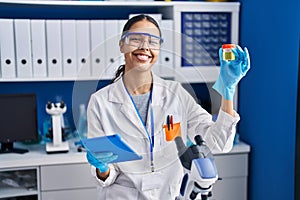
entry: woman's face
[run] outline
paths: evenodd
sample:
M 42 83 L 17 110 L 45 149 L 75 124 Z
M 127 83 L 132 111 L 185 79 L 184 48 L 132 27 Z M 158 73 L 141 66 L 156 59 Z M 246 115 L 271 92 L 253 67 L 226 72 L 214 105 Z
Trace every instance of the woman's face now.
M 155 48 L 156 43 L 158 38 L 160 38 L 160 33 L 158 28 L 152 23 L 146 20 L 142 20 L 137 22 L 133 24 L 128 32 L 128 37 L 120 42 L 120 48 L 122 53 L 124 53 L 126 65 L 126 72 L 133 69 L 143 71 L 147 71 L 151 70 L 152 65 L 157 61 L 159 54 L 159 48 Z M 146 34 L 139 34 L 144 32 Z M 133 34 L 137 32 L 138 34 Z

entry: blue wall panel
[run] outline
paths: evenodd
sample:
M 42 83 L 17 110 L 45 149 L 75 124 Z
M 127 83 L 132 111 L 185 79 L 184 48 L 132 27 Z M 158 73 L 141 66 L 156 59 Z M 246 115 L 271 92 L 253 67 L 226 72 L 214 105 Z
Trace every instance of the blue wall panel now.
M 42 134 L 43 128 L 43 121 L 50 117 L 45 110 L 46 103 L 49 101 L 53 102 L 64 101 L 67 106 L 67 111 L 64 115 L 67 123 L 73 131 L 74 130 L 76 122 L 78 119 L 79 109 L 79 105 L 83 104 L 87 105 L 91 93 L 92 93 L 109 83 L 109 81 L 70 81 L 52 81 L 48 82 L 45 81 L 41 82 L 0 82 L 0 94 L 6 94 L 29 93 L 35 93 L 37 97 L 38 115 L 38 124 L 39 130 Z
M 239 127 L 240 137 L 251 145 L 249 180 L 249 192 L 250 200 L 280 199 L 294 199 L 294 175 L 295 153 L 296 109 L 297 92 L 299 44 L 300 17 L 299 12 L 300 5 L 298 0 L 294 0 L 285 2 L 279 1 L 265 1 L 253 0 L 251 1 L 241 0 L 241 7 L 240 42 L 242 46 L 247 46 L 250 52 L 251 58 L 251 69 L 246 77 L 240 84 L 239 103 L 239 110 L 241 117 Z

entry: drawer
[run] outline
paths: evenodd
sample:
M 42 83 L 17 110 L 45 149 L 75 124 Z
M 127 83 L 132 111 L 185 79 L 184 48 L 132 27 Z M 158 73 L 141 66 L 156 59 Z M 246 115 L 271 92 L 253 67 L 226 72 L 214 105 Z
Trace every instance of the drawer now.
M 248 154 L 221 154 L 223 155 L 218 155 L 214 156 L 218 172 L 220 178 L 233 177 L 249 176 L 248 175 Z
M 41 176 L 41 189 L 42 191 L 53 190 L 74 189 L 79 188 L 83 188 L 96 187 L 96 185 L 91 174 L 90 169 L 90 165 L 86 164 L 70 164 L 65 165 L 61 165 L 41 166 L 40 174 Z
M 41 195 L 41 200 L 84 200 L 96 200 L 97 198 L 97 189 L 95 188 L 91 188 L 87 189 L 83 189 L 69 190 L 51 191 L 42 192 Z

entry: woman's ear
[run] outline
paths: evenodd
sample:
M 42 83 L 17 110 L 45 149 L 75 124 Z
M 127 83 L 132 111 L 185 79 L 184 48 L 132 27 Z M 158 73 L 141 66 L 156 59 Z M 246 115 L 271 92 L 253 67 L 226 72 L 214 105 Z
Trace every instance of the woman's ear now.
M 120 52 L 123 53 L 124 53 L 124 43 L 121 39 L 119 42 Z

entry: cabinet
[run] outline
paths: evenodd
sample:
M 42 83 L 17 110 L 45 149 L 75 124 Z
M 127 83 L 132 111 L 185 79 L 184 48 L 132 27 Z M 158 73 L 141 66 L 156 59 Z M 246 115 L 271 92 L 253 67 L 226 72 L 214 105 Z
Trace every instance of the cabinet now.
M 34 22 L 44 20 L 45 33 L 41 36 L 30 35 L 39 39 L 41 45 L 47 47 L 60 48 L 55 51 L 49 50 L 43 61 L 34 56 L 26 59 L 33 61 L 26 64 L 30 67 L 37 67 L 39 63 L 47 63 L 44 75 L 35 74 L 35 69 L 31 69 L 30 73 L 25 76 L 18 75 L 19 71 L 13 77 L 6 77 L 2 70 L 1 81 L 82 80 L 92 80 L 111 79 L 116 69 L 123 61 L 122 56 L 119 51 L 118 43 L 124 22 L 132 14 L 144 13 L 154 15 L 160 24 L 165 42 L 161 49 L 161 56 L 159 61 L 153 69 L 158 74 L 163 77 L 175 79 L 181 82 L 214 82 L 219 74 L 218 50 L 222 43 L 238 43 L 238 31 L 239 3 L 235 2 L 212 3 L 206 2 L 116 2 L 89 1 L 87 2 L 73 1 L 11 1 L 5 0 L 0 2 L 0 19 L 19 19 L 26 19 Z M 78 25 L 76 21 L 87 23 L 85 27 L 89 30 L 89 34 L 78 32 L 74 35 L 70 35 L 67 39 L 75 38 L 77 46 L 83 44 L 77 41 L 83 40 L 90 41 L 89 47 L 75 47 L 78 52 L 64 52 L 70 45 L 74 51 L 73 43 L 62 41 L 64 28 L 58 28 L 66 24 L 75 30 Z M 77 71 L 64 73 L 64 68 L 70 69 L 70 58 L 63 58 L 68 53 L 74 53 L 73 61 Z M 20 59 L 16 54 L 10 67 L 18 69 L 24 65 L 24 58 Z M 110 30 L 104 30 L 98 37 L 91 37 L 94 24 Z M 51 42 L 51 33 L 56 31 L 57 40 Z M 49 21 L 61 23 L 57 27 L 48 25 Z M 7 65 L 6 58 L 2 58 L 1 65 L 2 69 Z M 76 35 L 85 35 L 90 38 L 76 39 Z M 88 54 L 77 49 L 90 48 Z M 48 53 L 59 54 L 55 59 Z M 85 54 L 85 58 L 78 58 L 79 54 Z M 13 49 L 19 49 L 18 44 L 14 44 Z M 59 72 L 53 74 L 53 67 Z M 33 45 L 36 38 L 31 38 Z M 36 49 L 26 50 L 27 56 L 29 51 Z M 58 44 L 54 47 L 53 42 Z M 43 54 L 39 49 L 38 53 Z M 64 46 L 63 44 L 73 44 Z M 8 49 L 3 47 L 3 51 Z M 93 44 L 94 41 L 99 43 Z
M 9 200 L 14 197 L 21 199 L 28 199 L 37 200 L 39 195 L 39 168 L 37 167 L 29 167 L 27 168 L 14 168 L 0 169 L 0 199 L 3 200 Z
M 20 179 L 15 179 L 19 185 L 23 185 L 25 187 L 18 187 L 8 186 L 0 183 L 0 200 L 28 199 L 33 200 L 63 200 L 70 199 L 79 200 L 83 199 L 88 200 L 95 200 L 97 196 L 97 185 L 90 173 L 90 168 L 85 157 L 85 153 L 78 152 L 74 146 L 70 143 L 70 152 L 62 154 L 46 154 L 44 145 L 34 145 L 26 146 L 29 152 L 21 155 L 17 154 L 0 154 L 0 171 L 1 181 L 3 176 L 8 176 L 12 174 L 17 174 L 23 178 L 27 176 L 26 187 Z M 218 170 L 219 177 L 223 179 L 219 181 L 214 185 L 211 199 L 218 200 L 247 200 L 248 164 L 248 154 L 250 150 L 249 145 L 241 142 L 233 147 L 229 153 L 221 154 L 215 154 L 215 159 Z M 28 177 L 32 178 L 28 182 Z
M 218 200 L 247 200 L 247 195 L 248 173 L 248 155 L 239 153 L 230 153 L 226 155 L 216 155 L 215 158 L 216 165 L 218 169 L 219 176 L 221 179 L 214 186 L 211 199 Z
M 78 164 L 70 164 L 60 165 L 42 166 L 40 167 L 41 173 L 41 198 L 45 200 L 59 200 L 72 199 L 76 200 L 87 199 L 97 199 L 97 192 L 95 186 L 95 182 L 93 181 L 91 176 L 89 176 L 90 172 L 90 168 L 88 164 L 84 163 Z
M 0 199 L 3 200 L 14 200 L 19 198 L 23 200 L 27 199 L 34 200 L 59 200 L 72 199 L 79 200 L 81 199 L 92 200 L 96 199 L 96 185 L 90 173 L 90 167 L 87 163 L 85 156 L 86 153 L 78 152 L 72 142 L 70 142 L 70 153 L 54 154 L 47 154 L 45 151 L 45 146 L 40 144 L 30 145 L 16 144 L 20 147 L 27 148 L 30 152 L 23 154 L 0 154 Z M 20 187 L 16 187 L 11 184 L 1 184 L 3 182 L 2 177 L 8 177 L 12 174 L 16 174 L 24 178 L 14 178 L 13 175 L 10 179 L 15 181 Z M 28 177 L 32 178 L 28 182 Z M 27 180 L 23 179 L 27 176 Z

